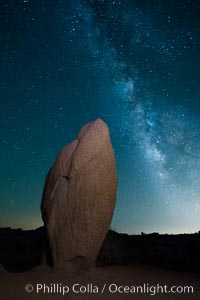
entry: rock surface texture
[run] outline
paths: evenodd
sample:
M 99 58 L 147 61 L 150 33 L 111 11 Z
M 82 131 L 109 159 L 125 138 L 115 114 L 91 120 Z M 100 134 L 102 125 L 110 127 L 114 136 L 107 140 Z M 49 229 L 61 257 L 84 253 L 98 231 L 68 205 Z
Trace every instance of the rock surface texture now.
M 43 220 L 47 230 L 50 243 L 54 269 L 63 269 L 68 271 L 87 270 L 93 266 L 102 244 L 111 222 L 116 199 L 117 175 L 114 153 L 111 143 L 108 126 L 100 119 L 86 124 L 80 131 L 76 139 L 62 149 L 55 161 L 47 176 L 44 188 L 41 206 Z

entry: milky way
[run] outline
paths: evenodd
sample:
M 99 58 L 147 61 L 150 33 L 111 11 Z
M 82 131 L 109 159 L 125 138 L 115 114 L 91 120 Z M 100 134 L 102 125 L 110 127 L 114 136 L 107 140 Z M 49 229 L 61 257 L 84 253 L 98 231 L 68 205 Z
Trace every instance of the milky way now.
M 178 1 L 153 0 L 153 1 L 110 0 L 36 1 L 31 0 L 19 1 L 1 1 L 1 41 L 3 45 L 1 52 L 1 157 L 1 170 L 4 175 L 0 183 L 1 196 L 0 225 L 29 228 L 41 225 L 39 208 L 43 184 L 47 172 L 60 148 L 72 140 L 79 130 L 86 122 L 100 117 L 108 123 L 116 155 L 119 178 L 117 203 L 112 226 L 122 232 L 134 233 L 155 231 L 164 232 L 193 232 L 200 230 L 200 141 L 199 66 L 199 2 L 190 0 Z

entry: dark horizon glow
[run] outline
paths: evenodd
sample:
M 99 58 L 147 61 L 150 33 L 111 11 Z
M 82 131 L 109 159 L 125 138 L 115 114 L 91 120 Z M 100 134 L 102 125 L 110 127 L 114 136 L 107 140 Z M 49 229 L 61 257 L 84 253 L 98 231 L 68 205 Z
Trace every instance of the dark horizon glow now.
M 183 0 L 179 6 L 178 1 L 156 0 L 149 1 L 133 0 L 61 0 L 57 1 L 11 0 L 2 0 L 0 4 L 1 16 L 1 115 L 0 163 L 1 167 L 0 193 L 1 197 L 0 214 L 0 226 L 20 227 L 28 229 L 42 225 L 40 210 L 41 195 L 46 175 L 60 149 L 74 139 L 81 127 L 89 121 L 101 118 L 110 126 L 111 139 L 116 156 L 119 179 L 117 202 L 112 223 L 112 227 L 121 232 L 134 233 L 146 232 L 175 233 L 191 233 L 200 231 L 200 106 L 199 71 L 200 67 L 199 44 L 199 20 L 200 2 L 195 0 Z

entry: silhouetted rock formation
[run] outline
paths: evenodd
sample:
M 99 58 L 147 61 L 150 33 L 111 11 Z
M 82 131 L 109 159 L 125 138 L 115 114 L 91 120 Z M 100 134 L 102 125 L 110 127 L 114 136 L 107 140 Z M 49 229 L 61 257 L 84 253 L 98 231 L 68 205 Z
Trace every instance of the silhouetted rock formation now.
M 7 271 L 16 272 L 22 272 L 27 271 L 36 266 L 40 264 L 43 254 L 45 250 L 46 239 L 47 239 L 44 227 L 41 227 L 34 230 L 29 230 L 25 231 L 20 229 L 0 228 L 0 263 Z
M 97 265 L 103 266 L 106 265 L 134 265 L 139 263 L 146 264 L 179 271 L 189 271 L 197 273 L 200 273 L 200 234 L 197 233 L 193 234 L 186 234 L 172 235 L 155 233 L 138 235 L 131 235 L 118 233 L 110 230 L 105 239 L 97 260 Z
M 121 234 L 110 230 L 107 234 L 100 252 L 97 259 L 97 266 L 118 265 L 125 265 L 146 264 L 179 271 L 189 271 L 200 275 L 200 234 L 163 235 L 148 234 L 142 235 L 135 235 Z M 0 263 L 3 267 L 0 271 L 4 269 L 7 271 L 20 272 L 29 270 L 39 265 L 43 254 L 47 249 L 46 239 L 47 241 L 46 231 L 44 227 L 37 228 L 39 229 L 26 231 L 7 228 L 0 228 Z
M 53 166 L 47 176 L 43 193 L 41 208 L 44 222 L 47 229 L 51 250 L 54 268 L 57 269 L 73 270 L 88 269 L 93 265 L 95 261 L 111 222 L 116 199 L 117 177 L 116 166 L 114 154 L 110 139 L 109 130 L 106 124 L 102 120 L 98 119 L 85 125 L 78 134 L 77 138 L 61 150 Z

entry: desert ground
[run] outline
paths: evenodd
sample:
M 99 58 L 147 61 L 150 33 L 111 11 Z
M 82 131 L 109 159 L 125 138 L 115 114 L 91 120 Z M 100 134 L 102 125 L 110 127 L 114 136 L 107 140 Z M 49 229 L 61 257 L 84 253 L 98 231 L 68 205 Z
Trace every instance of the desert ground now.
M 95 268 L 86 273 L 69 275 L 64 272 L 53 272 L 52 270 L 48 269 L 37 268 L 27 272 L 17 273 L 12 273 L 4 271 L 0 271 L 0 279 L 1 299 L 5 300 L 9 300 L 13 299 L 17 300 L 50 299 L 81 299 L 85 300 L 100 299 L 115 299 L 119 300 L 124 299 L 135 299 L 139 300 L 152 299 L 179 299 L 183 300 L 200 299 L 200 277 L 187 273 L 183 273 L 159 269 L 159 268 L 138 265 L 133 267 L 117 266 L 101 267 Z M 173 286 L 193 286 L 194 290 L 194 293 L 180 293 L 174 294 L 170 293 L 166 294 L 159 293 L 151 296 L 150 293 L 142 294 L 137 294 L 125 292 L 123 293 L 117 292 L 109 292 L 109 287 L 112 283 L 119 287 L 124 286 L 129 286 L 127 287 L 144 285 L 144 282 L 150 286 L 160 285 L 167 285 L 169 289 Z M 51 284 L 58 284 L 58 287 L 69 286 L 70 291 L 64 295 L 57 293 L 44 293 L 43 289 L 36 291 L 37 284 L 45 284 L 51 288 Z M 99 288 L 98 293 L 91 292 L 91 290 L 84 293 L 76 293 L 71 291 L 73 284 L 81 284 L 76 286 L 75 290 L 78 291 L 80 286 L 86 286 L 89 284 L 93 284 L 93 289 L 96 285 Z M 24 289 L 29 283 L 28 290 L 32 290 L 34 291 L 28 292 Z M 104 292 L 101 292 L 106 282 L 106 286 Z M 116 286 L 112 285 L 113 291 Z

